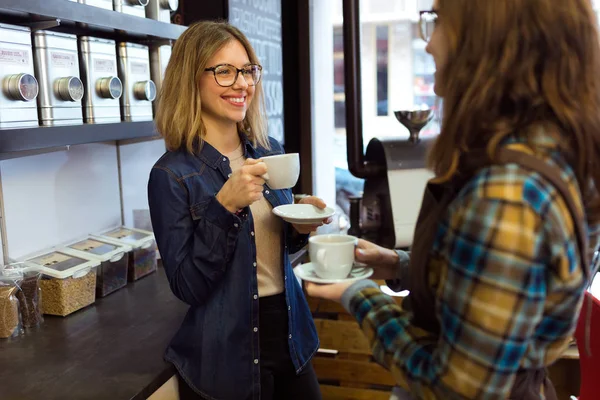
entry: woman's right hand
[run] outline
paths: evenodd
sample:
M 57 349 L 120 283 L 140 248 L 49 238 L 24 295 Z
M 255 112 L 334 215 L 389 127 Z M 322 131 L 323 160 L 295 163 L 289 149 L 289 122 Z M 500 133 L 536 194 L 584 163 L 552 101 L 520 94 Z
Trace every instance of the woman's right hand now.
M 263 186 L 265 181 L 261 176 L 267 172 L 267 167 L 264 162 L 254 159 L 249 158 L 239 170 L 233 172 L 216 196 L 217 200 L 229 211 L 233 213 L 259 200 L 263 197 Z
M 393 250 L 385 248 L 363 239 L 359 239 L 355 252 L 355 257 L 356 261 L 364 263 L 373 268 L 374 272 L 371 279 L 395 279 L 397 275 L 399 258 L 398 254 Z

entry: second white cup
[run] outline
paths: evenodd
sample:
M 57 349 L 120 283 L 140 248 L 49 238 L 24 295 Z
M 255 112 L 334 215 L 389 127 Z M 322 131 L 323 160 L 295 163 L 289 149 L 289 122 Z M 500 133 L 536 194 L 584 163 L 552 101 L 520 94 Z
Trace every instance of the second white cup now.
M 355 258 L 355 250 L 358 240 L 356 237 L 348 235 L 330 234 L 326 235 L 320 235 L 314 236 L 309 239 L 309 251 L 311 263 L 313 264 L 315 272 L 320 278 L 327 279 L 343 279 L 347 277 L 352 269 Z

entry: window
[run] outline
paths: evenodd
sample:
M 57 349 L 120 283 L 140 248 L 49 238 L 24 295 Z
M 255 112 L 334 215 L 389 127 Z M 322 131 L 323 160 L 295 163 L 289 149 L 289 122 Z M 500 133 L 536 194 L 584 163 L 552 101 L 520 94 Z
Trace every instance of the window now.
M 386 116 L 389 114 L 388 99 L 388 76 L 389 62 L 388 57 L 389 35 L 389 25 L 376 26 L 376 55 L 377 103 L 376 108 L 377 116 Z
M 333 35 L 334 51 L 333 55 L 334 59 L 334 100 L 335 122 L 335 128 L 345 128 L 345 104 L 344 81 L 344 59 L 343 32 L 342 27 L 335 27 Z

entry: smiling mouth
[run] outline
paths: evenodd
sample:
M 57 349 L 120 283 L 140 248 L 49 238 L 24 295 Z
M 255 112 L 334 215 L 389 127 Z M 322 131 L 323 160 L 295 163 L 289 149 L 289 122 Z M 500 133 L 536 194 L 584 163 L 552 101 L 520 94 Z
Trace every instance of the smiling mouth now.
M 241 107 L 245 106 L 246 102 L 246 98 L 245 96 L 243 97 L 224 97 L 222 98 L 230 104 L 237 107 Z

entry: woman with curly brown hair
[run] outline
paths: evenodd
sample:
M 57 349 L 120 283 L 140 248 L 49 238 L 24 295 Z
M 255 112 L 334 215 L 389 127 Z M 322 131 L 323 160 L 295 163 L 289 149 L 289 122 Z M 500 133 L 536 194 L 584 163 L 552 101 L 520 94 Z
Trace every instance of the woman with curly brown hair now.
M 590 274 L 591 249 L 597 249 L 600 220 L 600 199 L 596 190 L 600 183 L 600 48 L 595 15 L 589 0 L 436 0 L 432 10 L 421 12 L 421 31 L 437 67 L 435 92 L 445 100 L 441 133 L 430 152 L 429 163 L 436 176 L 427 186 L 409 257 L 362 241 L 357 256 L 363 261 L 377 261 L 381 264 L 405 266 L 402 284 L 411 291 L 401 308 L 369 281 L 325 286 L 310 284 L 306 287 L 310 295 L 341 301 L 356 318 L 370 340 L 375 358 L 391 371 L 406 396 L 421 399 L 557 399 L 544 369 L 560 357 L 572 336 Z

